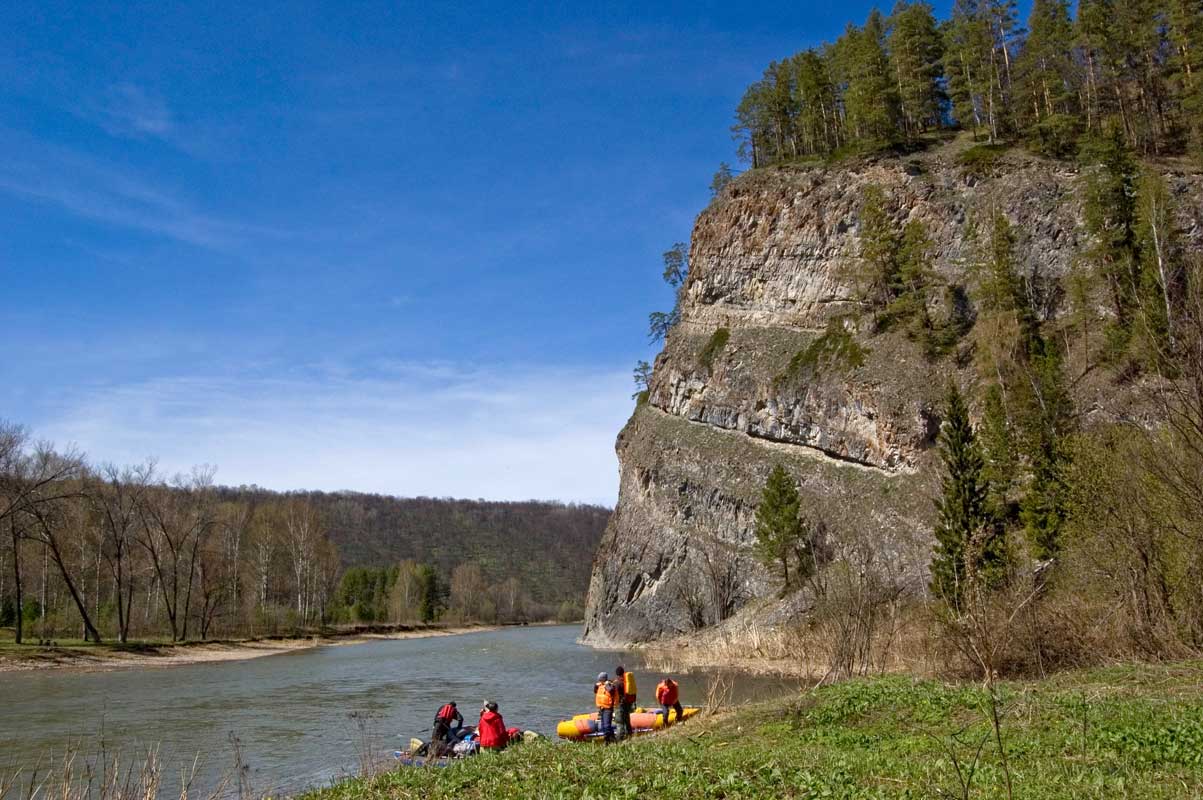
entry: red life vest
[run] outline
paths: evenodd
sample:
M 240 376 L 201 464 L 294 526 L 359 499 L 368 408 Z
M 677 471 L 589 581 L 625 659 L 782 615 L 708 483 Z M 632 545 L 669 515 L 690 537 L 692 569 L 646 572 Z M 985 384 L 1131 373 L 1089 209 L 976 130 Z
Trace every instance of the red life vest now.
M 480 747 L 497 749 L 504 748 L 508 741 L 508 737 L 503 719 L 499 713 L 487 710 L 481 715 L 477 729 L 479 736 Z
M 457 708 L 449 703 L 441 707 L 436 714 L 435 719 L 449 723 L 455 720 L 457 715 Z
M 656 690 L 656 695 L 657 699 L 662 705 L 671 706 L 678 702 L 678 684 L 670 679 L 659 683 Z

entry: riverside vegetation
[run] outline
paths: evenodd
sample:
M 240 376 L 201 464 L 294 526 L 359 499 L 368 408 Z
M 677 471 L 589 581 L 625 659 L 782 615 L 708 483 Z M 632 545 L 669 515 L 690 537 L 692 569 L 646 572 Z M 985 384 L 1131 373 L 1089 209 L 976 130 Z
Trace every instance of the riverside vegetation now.
M 1203 789 L 1203 665 L 1197 662 L 1162 666 L 1119 667 L 1062 675 L 1039 683 L 1002 683 L 995 696 L 978 686 L 886 677 L 825 686 L 776 703 L 727 711 L 616 747 L 525 745 L 494 757 L 477 757 L 449 769 L 404 769 L 373 778 L 351 780 L 305 796 L 309 800 L 350 800 L 382 798 L 538 798 L 633 797 L 748 798 L 779 797 L 869 799 L 886 798 L 1117 798 L 1176 798 L 1197 796 Z
M 608 511 L 599 507 L 530 502 L 510 503 L 391 498 L 350 493 L 275 493 L 255 488 L 216 487 L 210 467 L 172 478 L 160 475 L 152 462 L 128 468 L 88 464 L 82 456 L 33 441 L 22 427 L 0 423 L 0 627 L 11 627 L 12 643 L 0 646 L 0 654 L 20 656 L 22 642 L 184 641 L 306 633 L 331 625 L 374 623 L 488 623 L 580 618 L 579 592 Z

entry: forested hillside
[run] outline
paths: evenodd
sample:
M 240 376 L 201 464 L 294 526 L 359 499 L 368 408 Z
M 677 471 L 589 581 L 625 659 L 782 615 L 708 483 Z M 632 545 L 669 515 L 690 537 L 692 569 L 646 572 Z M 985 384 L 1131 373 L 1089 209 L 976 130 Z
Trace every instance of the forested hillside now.
M 1203 11 L 1198 0 L 1080 0 L 1073 15 L 1068 0 L 1035 0 L 1025 29 L 1014 0 L 956 0 L 949 19 L 938 22 L 929 3 L 898 3 L 888 17 L 875 10 L 862 28 L 850 24 L 838 41 L 769 64 L 762 79 L 749 87 L 739 106 L 734 130 L 741 141 L 741 154 L 755 167 L 847 150 L 873 149 L 916 141 L 923 133 L 956 124 L 991 141 L 1022 141 L 1042 154 L 1058 157 L 1072 156 L 1081 137 L 1100 134 L 1114 123 L 1130 148 L 1148 156 L 1202 151 L 1203 141 Z
M 161 474 L 152 462 L 130 467 L 89 464 L 81 455 L 32 441 L 25 429 L 0 422 L 0 626 L 12 626 L 15 637 L 107 639 L 169 638 L 173 640 L 287 633 L 332 624 L 355 622 L 500 622 L 579 617 L 591 561 L 609 512 L 606 508 L 535 502 L 513 503 L 312 492 L 276 493 L 253 487 L 215 487 L 212 468 L 198 468 L 189 475 L 171 477 Z

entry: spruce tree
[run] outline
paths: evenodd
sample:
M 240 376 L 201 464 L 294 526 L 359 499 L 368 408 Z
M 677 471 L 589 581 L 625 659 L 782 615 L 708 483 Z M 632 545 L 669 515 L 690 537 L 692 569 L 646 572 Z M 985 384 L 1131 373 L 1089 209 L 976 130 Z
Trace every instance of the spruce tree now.
M 986 484 L 982 476 L 983 461 L 964 399 L 955 384 L 950 384 L 940 438 L 941 455 L 944 467 L 941 496 L 936 502 L 938 519 L 935 530 L 936 545 L 931 566 L 931 591 L 956 610 L 960 611 L 971 568 L 987 586 L 997 581 L 1005 567 L 1005 541 L 993 527 L 987 508 Z
M 1023 452 L 1032 475 L 1021 503 L 1021 518 L 1037 558 L 1053 559 L 1060 550 L 1060 536 L 1066 520 L 1066 489 L 1064 475 L 1068 460 L 1068 448 L 1066 444 L 1072 425 L 1072 405 L 1064 377 L 1060 352 L 1052 341 L 1040 339 L 1033 346 L 1027 362 L 1028 380 L 1022 410 Z
M 935 281 L 935 275 L 932 265 L 933 246 L 925 225 L 918 221 L 911 221 L 906 224 L 899 239 L 892 290 L 893 298 L 885 315 L 891 321 L 906 324 L 907 337 L 922 344 L 929 359 L 937 354 L 937 337 L 928 307 L 929 289 Z
M 1131 317 L 1136 299 L 1139 265 L 1136 249 L 1135 187 L 1138 173 L 1121 126 L 1113 121 L 1106 135 L 1092 141 L 1083 150 L 1084 166 L 1091 170 L 1087 178 L 1084 208 L 1085 227 L 1094 241 L 1087 251 L 1088 256 L 1107 283 L 1115 319 L 1113 341 L 1126 342 L 1130 332 Z
M 979 430 L 983 457 L 983 477 L 987 486 L 987 508 L 993 518 L 1003 524 L 1013 521 L 1011 498 L 1019 473 L 1018 457 L 1012 423 L 1007 412 L 1002 388 L 997 382 L 990 385 L 985 396 L 982 422 Z
M 780 571 L 783 579 L 783 591 L 788 591 L 801 576 L 796 572 L 791 575 L 790 558 L 800 550 L 804 528 L 801 518 L 801 500 L 793 479 L 782 465 L 776 465 L 770 473 L 755 514 L 755 534 L 757 542 L 757 553 L 765 564 Z
M 900 239 L 888 209 L 885 191 L 874 183 L 865 189 L 858 224 L 860 247 L 859 267 L 855 276 L 860 300 L 872 310 L 876 324 L 882 324 L 883 318 L 881 313 L 893 299 L 898 282 L 898 254 Z

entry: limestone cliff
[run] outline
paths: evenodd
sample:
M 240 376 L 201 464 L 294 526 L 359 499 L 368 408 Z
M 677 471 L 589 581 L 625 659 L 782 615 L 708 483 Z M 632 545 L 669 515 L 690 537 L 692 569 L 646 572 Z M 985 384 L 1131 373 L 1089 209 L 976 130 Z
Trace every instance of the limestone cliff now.
M 949 377 L 972 384 L 971 358 L 963 351 L 932 361 L 901 333 L 872 335 L 864 323 L 854 336 L 867 352 L 862 366 L 791 376 L 790 360 L 819 336 L 830 319 L 853 314 L 853 276 L 860 248 L 858 220 L 864 190 L 875 183 L 887 192 L 898 222 L 923 221 L 936 247 L 936 270 L 946 284 L 973 296 L 979 247 L 974 231 L 991 207 L 1003 210 L 1015 227 L 1021 268 L 1037 281 L 1063 278 L 1083 247 L 1079 174 L 1073 166 L 1016 153 L 1003 157 L 986 176 L 966 172 L 946 147 L 916 157 L 872 160 L 844 167 L 787 167 L 753 172 L 734 182 L 697 218 L 680 320 L 657 359 L 649 393 L 617 440 L 621 471 L 620 497 L 593 568 L 584 637 L 591 643 L 639 642 L 680 633 L 719 618 L 712 585 L 717 574 L 727 583 L 722 601 L 734 607 L 773 593 L 769 578 L 751 555 L 753 519 L 761 488 L 773 464 L 784 463 L 799 477 L 806 507 L 826 523 L 833 547 L 868 547 L 900 584 L 919 589 L 925 582 L 936 485 L 938 410 Z M 1193 247 L 1200 244 L 1200 177 L 1165 167 L 1171 190 L 1183 198 L 1183 227 Z M 1082 385 L 1078 405 L 1095 417 L 1121 413 L 1125 401 L 1109 381 Z M 730 333 L 724 345 L 713 336 L 720 328 Z

